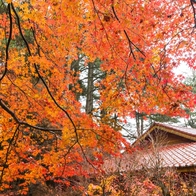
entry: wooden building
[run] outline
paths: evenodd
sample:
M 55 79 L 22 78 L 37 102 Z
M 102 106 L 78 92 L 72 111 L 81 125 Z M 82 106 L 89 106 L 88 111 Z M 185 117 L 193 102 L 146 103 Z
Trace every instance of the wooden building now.
M 133 143 L 133 147 L 134 151 L 130 154 L 124 153 L 121 158 L 111 159 L 113 160 L 107 160 L 104 165 L 105 169 L 113 172 L 118 171 L 122 172 L 126 171 L 135 170 L 159 168 L 172 168 L 176 169 L 180 172 L 196 172 L 196 129 L 181 127 L 159 123 L 154 123 L 150 128 Z
M 164 168 L 174 168 L 181 172 L 191 172 L 195 171 L 196 167 L 196 129 L 191 128 L 181 127 L 159 123 L 154 123 L 145 133 L 134 142 L 133 146 L 137 146 L 142 151 L 140 158 L 140 162 L 145 163 L 148 167 L 152 167 L 154 163 L 155 164 L 159 164 L 159 167 Z

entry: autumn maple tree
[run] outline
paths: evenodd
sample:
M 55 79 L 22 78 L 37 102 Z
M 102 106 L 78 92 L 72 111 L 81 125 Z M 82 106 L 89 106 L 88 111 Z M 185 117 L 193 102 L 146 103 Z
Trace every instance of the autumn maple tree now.
M 29 185 L 41 182 L 52 181 L 70 186 L 70 177 L 82 175 L 88 177 L 90 173 L 99 172 L 104 156 L 116 156 L 129 145 L 120 134 L 120 125 L 117 130 L 111 123 L 111 116 L 115 115 L 122 123 L 127 116 L 133 117 L 136 112 L 149 114 L 156 113 L 165 114 L 171 116 L 186 116 L 185 108 L 193 108 L 195 101 L 195 97 L 192 93 L 190 88 L 182 83 L 182 76 L 176 76 L 173 69 L 184 63 L 195 70 L 195 59 L 196 38 L 195 34 L 196 20 L 196 7 L 195 0 L 168 0 L 164 2 L 159 0 L 82 0 L 49 0 L 45 1 L 0 0 L 0 109 L 0 191 L 14 190 L 19 194 L 27 194 Z M 76 95 L 81 93 L 82 89 L 78 82 L 81 76 L 81 69 L 73 69 L 73 63 L 77 62 L 84 67 L 90 66 L 89 62 L 94 62 L 97 58 L 100 63 L 99 68 L 104 76 L 99 81 L 93 80 L 91 83 L 99 96 L 96 107 L 89 106 L 88 112 L 82 111 L 82 103 Z

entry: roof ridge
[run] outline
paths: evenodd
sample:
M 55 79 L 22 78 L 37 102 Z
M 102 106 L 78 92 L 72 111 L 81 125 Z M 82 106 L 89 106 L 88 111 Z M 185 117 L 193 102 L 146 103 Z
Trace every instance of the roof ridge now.
M 169 133 L 172 133 L 181 137 L 183 137 L 191 140 L 196 141 L 196 129 L 192 128 L 182 127 L 178 127 L 178 126 L 163 124 L 165 123 L 154 122 L 145 133 L 140 136 L 133 144 L 134 145 L 136 145 L 144 139 L 152 132 L 157 128 Z

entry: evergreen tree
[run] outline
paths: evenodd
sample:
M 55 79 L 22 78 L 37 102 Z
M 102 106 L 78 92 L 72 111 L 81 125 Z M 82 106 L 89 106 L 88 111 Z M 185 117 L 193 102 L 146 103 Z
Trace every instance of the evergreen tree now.
M 186 108 L 186 111 L 189 116 L 188 120 L 186 121 L 186 125 L 187 125 L 193 128 L 196 128 L 196 110 L 192 111 L 188 108 Z M 196 93 L 196 71 L 193 70 L 192 73 L 192 75 L 186 78 L 185 83 L 187 85 L 192 87 L 192 92 L 195 93 Z

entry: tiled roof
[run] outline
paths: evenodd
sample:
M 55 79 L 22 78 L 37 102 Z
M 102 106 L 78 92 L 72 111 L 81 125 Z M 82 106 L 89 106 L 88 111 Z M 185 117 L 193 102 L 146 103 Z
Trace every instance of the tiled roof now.
M 191 142 L 193 143 L 187 143 L 171 145 L 162 147 L 160 150 L 155 150 L 154 152 L 150 151 L 152 152 L 147 151 L 142 153 L 139 155 L 140 159 L 139 163 L 140 162 L 141 163 L 139 167 L 143 167 L 142 166 L 150 168 L 154 167 L 157 163 L 161 167 L 176 167 L 174 168 L 185 167 L 196 166 L 196 142 Z
M 143 168 L 145 169 L 158 167 L 165 168 L 176 168 L 181 169 L 185 168 L 190 167 L 196 168 L 196 129 L 181 127 L 159 123 L 154 123 L 145 133 L 134 142 L 133 146 L 135 147 L 146 138 L 150 134 L 154 131 L 158 130 L 158 133 L 162 133 L 159 131 L 163 131 L 171 134 L 182 137 L 187 138 L 189 142 L 184 142 L 185 140 L 182 139 L 183 142 L 178 143 L 174 143 L 169 145 L 165 145 L 153 148 L 152 145 L 147 144 L 146 148 L 134 150 L 136 151 L 131 154 L 124 153 L 121 158 L 113 158 L 105 161 L 103 166 L 104 170 L 109 172 L 122 171 L 139 170 Z
M 104 164 L 104 170 L 108 171 L 109 172 L 122 171 L 120 172 L 134 170 L 139 170 L 143 168 L 146 169 L 158 167 L 163 168 L 174 168 L 193 167 L 191 166 L 196 167 L 196 142 L 191 142 L 193 143 L 174 144 L 176 145 L 165 146 L 161 148 L 153 150 L 147 149 L 149 150 L 139 151 L 139 150 L 132 154 L 131 155 L 125 154 L 120 158 L 106 160 Z

